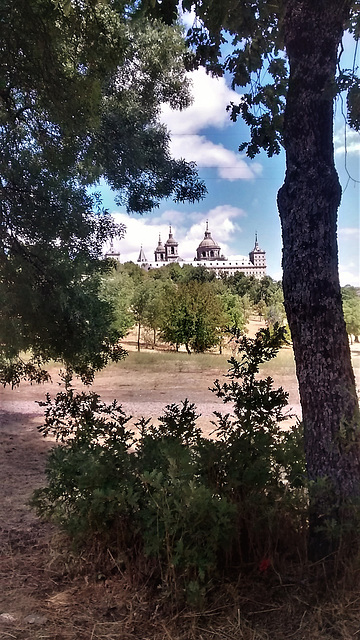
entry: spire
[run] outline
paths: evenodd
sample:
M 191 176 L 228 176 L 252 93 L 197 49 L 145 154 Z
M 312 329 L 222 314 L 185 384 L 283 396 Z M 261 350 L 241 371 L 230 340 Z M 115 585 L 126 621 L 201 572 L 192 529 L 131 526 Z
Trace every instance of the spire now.
M 111 258 L 115 259 L 120 260 L 120 253 L 114 249 L 113 239 L 112 238 L 110 242 L 110 246 L 109 250 L 105 253 L 105 258 Z
M 259 250 L 258 237 L 257 231 L 255 231 L 255 243 L 254 250 Z
M 206 232 L 208 232 L 208 220 L 206 220 Z
M 178 255 L 178 243 L 173 236 L 172 229 L 171 225 L 169 225 L 169 235 L 168 239 L 165 244 L 165 261 L 174 261 L 178 260 L 179 256 Z
M 138 259 L 137 258 L 137 262 L 141 263 L 145 263 L 147 262 L 143 249 L 142 244 L 141 247 Z
M 157 248 L 156 250 L 163 251 L 164 249 L 163 245 L 161 241 L 161 236 L 159 232 L 159 238 Z

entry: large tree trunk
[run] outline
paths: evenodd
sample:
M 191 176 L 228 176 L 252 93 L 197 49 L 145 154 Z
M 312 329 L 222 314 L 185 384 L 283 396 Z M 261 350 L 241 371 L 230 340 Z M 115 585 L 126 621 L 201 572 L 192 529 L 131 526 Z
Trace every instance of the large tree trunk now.
M 286 171 L 285 182 L 278 195 L 283 238 L 283 280 L 285 305 L 293 341 L 303 416 L 308 477 L 317 484 L 311 499 L 310 531 L 313 558 L 325 555 L 336 547 L 318 530 L 319 525 L 343 518 L 349 500 L 360 495 L 359 413 L 348 340 L 343 314 L 338 273 L 337 212 L 341 197 L 341 191 L 334 163 L 333 140 L 333 89 L 339 44 L 351 2 L 336 0 L 287 0 L 284 27 L 285 40 L 290 66 L 290 76 L 284 127 L 284 142 L 286 153 Z

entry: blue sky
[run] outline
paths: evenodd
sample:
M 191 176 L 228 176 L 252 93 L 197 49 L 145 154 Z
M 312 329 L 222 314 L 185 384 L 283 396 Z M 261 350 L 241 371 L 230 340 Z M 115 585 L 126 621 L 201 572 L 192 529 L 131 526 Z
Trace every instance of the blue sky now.
M 121 263 L 130 260 L 136 262 L 142 244 L 147 260 L 152 261 L 159 234 L 166 242 L 170 223 L 174 235 L 179 244 L 179 255 L 185 259 L 193 259 L 198 245 L 204 234 L 206 221 L 209 220 L 209 229 L 226 256 L 247 255 L 254 245 L 254 235 L 257 230 L 259 243 L 267 255 L 267 273 L 275 279 L 281 279 L 281 232 L 276 203 L 276 194 L 283 181 L 285 169 L 285 153 L 270 159 L 264 153 L 251 160 L 237 151 L 240 143 L 249 139 L 246 125 L 240 120 L 235 124 L 230 122 L 226 107 L 232 101 L 239 98 L 230 88 L 224 78 L 216 79 L 206 75 L 202 68 L 191 74 L 193 102 L 190 107 L 182 112 L 173 111 L 166 105 L 163 109 L 161 118 L 171 132 L 171 149 L 174 157 L 182 157 L 197 164 L 200 177 L 205 181 L 208 193 L 204 200 L 194 205 L 176 205 L 170 201 L 163 202 L 158 209 L 144 216 L 129 216 L 114 203 L 113 195 L 107 187 L 102 188 L 104 206 L 110 210 L 117 221 L 125 223 L 127 230 L 124 239 L 114 242 L 114 249 L 120 252 Z M 360 172 L 359 168 L 360 134 L 345 129 L 340 100 L 336 106 L 334 143 L 336 163 L 343 191 L 343 196 L 339 212 L 338 238 L 339 242 L 339 267 L 341 284 L 360 286 L 359 241 L 360 198 L 359 189 Z M 348 37 L 349 50 L 347 66 L 352 66 L 353 46 Z

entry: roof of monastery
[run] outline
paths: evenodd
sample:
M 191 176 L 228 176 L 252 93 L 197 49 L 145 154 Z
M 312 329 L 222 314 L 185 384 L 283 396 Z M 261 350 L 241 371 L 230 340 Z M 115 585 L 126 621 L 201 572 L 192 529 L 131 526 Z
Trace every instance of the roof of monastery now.
M 259 246 L 257 232 L 255 235 L 255 244 L 253 250 L 246 256 L 232 256 L 228 258 L 221 254 L 221 248 L 212 237 L 208 227 L 208 222 L 206 222 L 206 229 L 203 238 L 197 248 L 194 260 L 183 260 L 178 254 L 178 243 L 174 238 L 171 226 L 169 228 L 169 236 L 167 241 L 163 244 L 160 235 L 155 252 L 155 260 L 147 262 L 142 246 L 140 252 L 137 262 L 147 269 L 158 268 L 171 262 L 176 262 L 182 264 L 203 265 L 207 268 L 216 270 L 218 272 L 225 271 L 231 274 L 237 271 L 242 271 L 246 273 L 260 277 L 266 273 L 266 253 Z
M 137 261 L 140 262 L 147 262 L 144 251 L 142 245 L 141 246 L 141 247 L 138 259 Z

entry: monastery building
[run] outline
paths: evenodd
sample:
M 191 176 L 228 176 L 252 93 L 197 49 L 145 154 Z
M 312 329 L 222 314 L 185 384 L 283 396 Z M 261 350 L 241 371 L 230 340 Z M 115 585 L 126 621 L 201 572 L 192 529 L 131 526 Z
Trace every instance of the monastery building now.
M 195 267 L 202 265 L 208 269 L 216 272 L 216 276 L 225 273 L 229 275 L 233 275 L 237 272 L 241 272 L 249 276 L 253 276 L 259 279 L 266 275 L 266 252 L 262 250 L 259 246 L 256 233 L 254 249 L 247 256 L 236 256 L 229 259 L 224 256 L 221 252 L 221 248 L 212 237 L 207 222 L 204 237 L 198 247 L 193 261 L 184 260 L 179 256 L 178 249 L 178 242 L 174 239 L 170 225 L 168 240 L 163 244 L 159 234 L 159 239 L 158 244 L 154 252 L 154 261 L 150 262 L 146 259 L 142 246 L 137 261 L 140 267 L 147 270 L 163 267 L 167 265 L 171 262 L 177 262 L 181 266 L 184 264 L 190 264 Z

